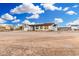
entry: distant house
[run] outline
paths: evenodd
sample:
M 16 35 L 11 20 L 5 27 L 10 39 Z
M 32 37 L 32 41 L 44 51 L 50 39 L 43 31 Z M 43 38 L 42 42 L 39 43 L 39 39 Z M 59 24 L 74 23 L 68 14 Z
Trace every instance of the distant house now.
M 0 24 L 0 31 L 9 31 L 13 29 L 14 28 L 10 25 L 6 24 Z
M 5 26 L 6 31 L 7 30 L 10 30 L 12 28 L 9 26 Z
M 79 25 L 71 25 L 72 32 L 73 31 L 77 31 L 78 30 L 79 32 Z
M 71 31 L 71 27 L 58 27 L 58 31 Z
M 57 25 L 54 23 L 43 23 L 41 24 L 23 24 L 24 30 L 25 31 L 57 31 Z
M 3 31 L 5 31 L 5 27 L 1 26 L 0 27 L 0 32 Z

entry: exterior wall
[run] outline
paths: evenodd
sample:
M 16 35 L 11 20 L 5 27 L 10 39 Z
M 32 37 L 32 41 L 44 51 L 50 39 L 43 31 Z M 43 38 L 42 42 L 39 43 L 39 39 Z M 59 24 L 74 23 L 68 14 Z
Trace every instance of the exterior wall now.
M 57 26 L 54 27 L 52 24 L 50 27 L 49 25 L 49 29 L 53 31 L 57 31 Z
M 34 26 L 36 31 L 46 31 L 50 30 L 49 27 L 50 26 Z M 47 29 L 47 27 L 48 27 L 48 28 Z
M 40 26 L 34 26 L 35 28 L 35 30 L 40 30 Z
M 23 27 L 25 28 L 22 30 L 26 31 L 30 30 L 30 29 L 29 25 L 25 24 Z
M 52 26 L 48 26 L 49 30 L 52 30 Z

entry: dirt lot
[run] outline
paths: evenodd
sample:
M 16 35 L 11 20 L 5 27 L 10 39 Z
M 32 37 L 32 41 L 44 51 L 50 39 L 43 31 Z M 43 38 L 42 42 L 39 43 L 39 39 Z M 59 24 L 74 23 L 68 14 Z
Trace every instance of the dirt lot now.
M 5 56 L 21 56 L 19 55 L 24 56 L 28 55 L 35 56 L 41 56 L 39 55 L 44 56 L 61 56 L 65 55 L 67 56 L 72 55 L 76 56 L 74 55 L 79 55 L 79 32 L 0 32 L 0 55 Z

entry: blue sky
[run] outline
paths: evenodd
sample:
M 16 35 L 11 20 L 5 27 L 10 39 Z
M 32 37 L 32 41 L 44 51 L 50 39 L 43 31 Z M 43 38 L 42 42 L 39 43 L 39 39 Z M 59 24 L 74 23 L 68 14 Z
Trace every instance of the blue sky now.
M 60 19 L 63 21 L 58 24 L 61 26 L 65 26 L 67 24 L 71 23 L 75 23 L 77 22 L 75 21 L 79 19 L 79 4 L 77 3 L 57 3 L 53 4 L 55 3 L 52 4 L 48 4 L 34 3 L 30 6 L 32 7 L 29 6 L 29 4 L 22 5 L 24 4 L 21 3 L 0 3 L 0 19 L 5 21 L 7 22 L 2 22 L 1 20 L 1 23 L 8 24 L 16 24 L 14 23 L 19 24 L 20 24 L 24 21 L 27 20 L 31 22 L 40 23 L 55 22 L 55 19 Z M 12 21 L 16 21 L 13 19 L 12 20 L 10 19 L 6 19 L 6 16 L 8 17 L 9 14 L 10 16 L 15 17 L 16 17 L 16 20 L 18 19 L 20 21 L 14 22 Z M 8 15 L 4 16 L 6 14 L 8 14 Z M 32 16 L 34 15 L 34 17 L 31 17 Z M 34 8 L 32 8 L 33 5 Z M 27 7 L 31 7 L 29 8 Z M 29 18 L 30 16 L 31 18 Z M 23 7 L 24 6 L 26 7 Z

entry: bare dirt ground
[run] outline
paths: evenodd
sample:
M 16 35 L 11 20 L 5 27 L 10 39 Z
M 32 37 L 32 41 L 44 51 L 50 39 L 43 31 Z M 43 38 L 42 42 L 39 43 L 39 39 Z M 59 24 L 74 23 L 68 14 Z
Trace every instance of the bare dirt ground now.
M 33 56 L 69 56 L 74 55 L 72 56 L 79 55 L 79 32 L 0 32 L 0 55 L 3 56 L 30 56 L 28 55 Z

